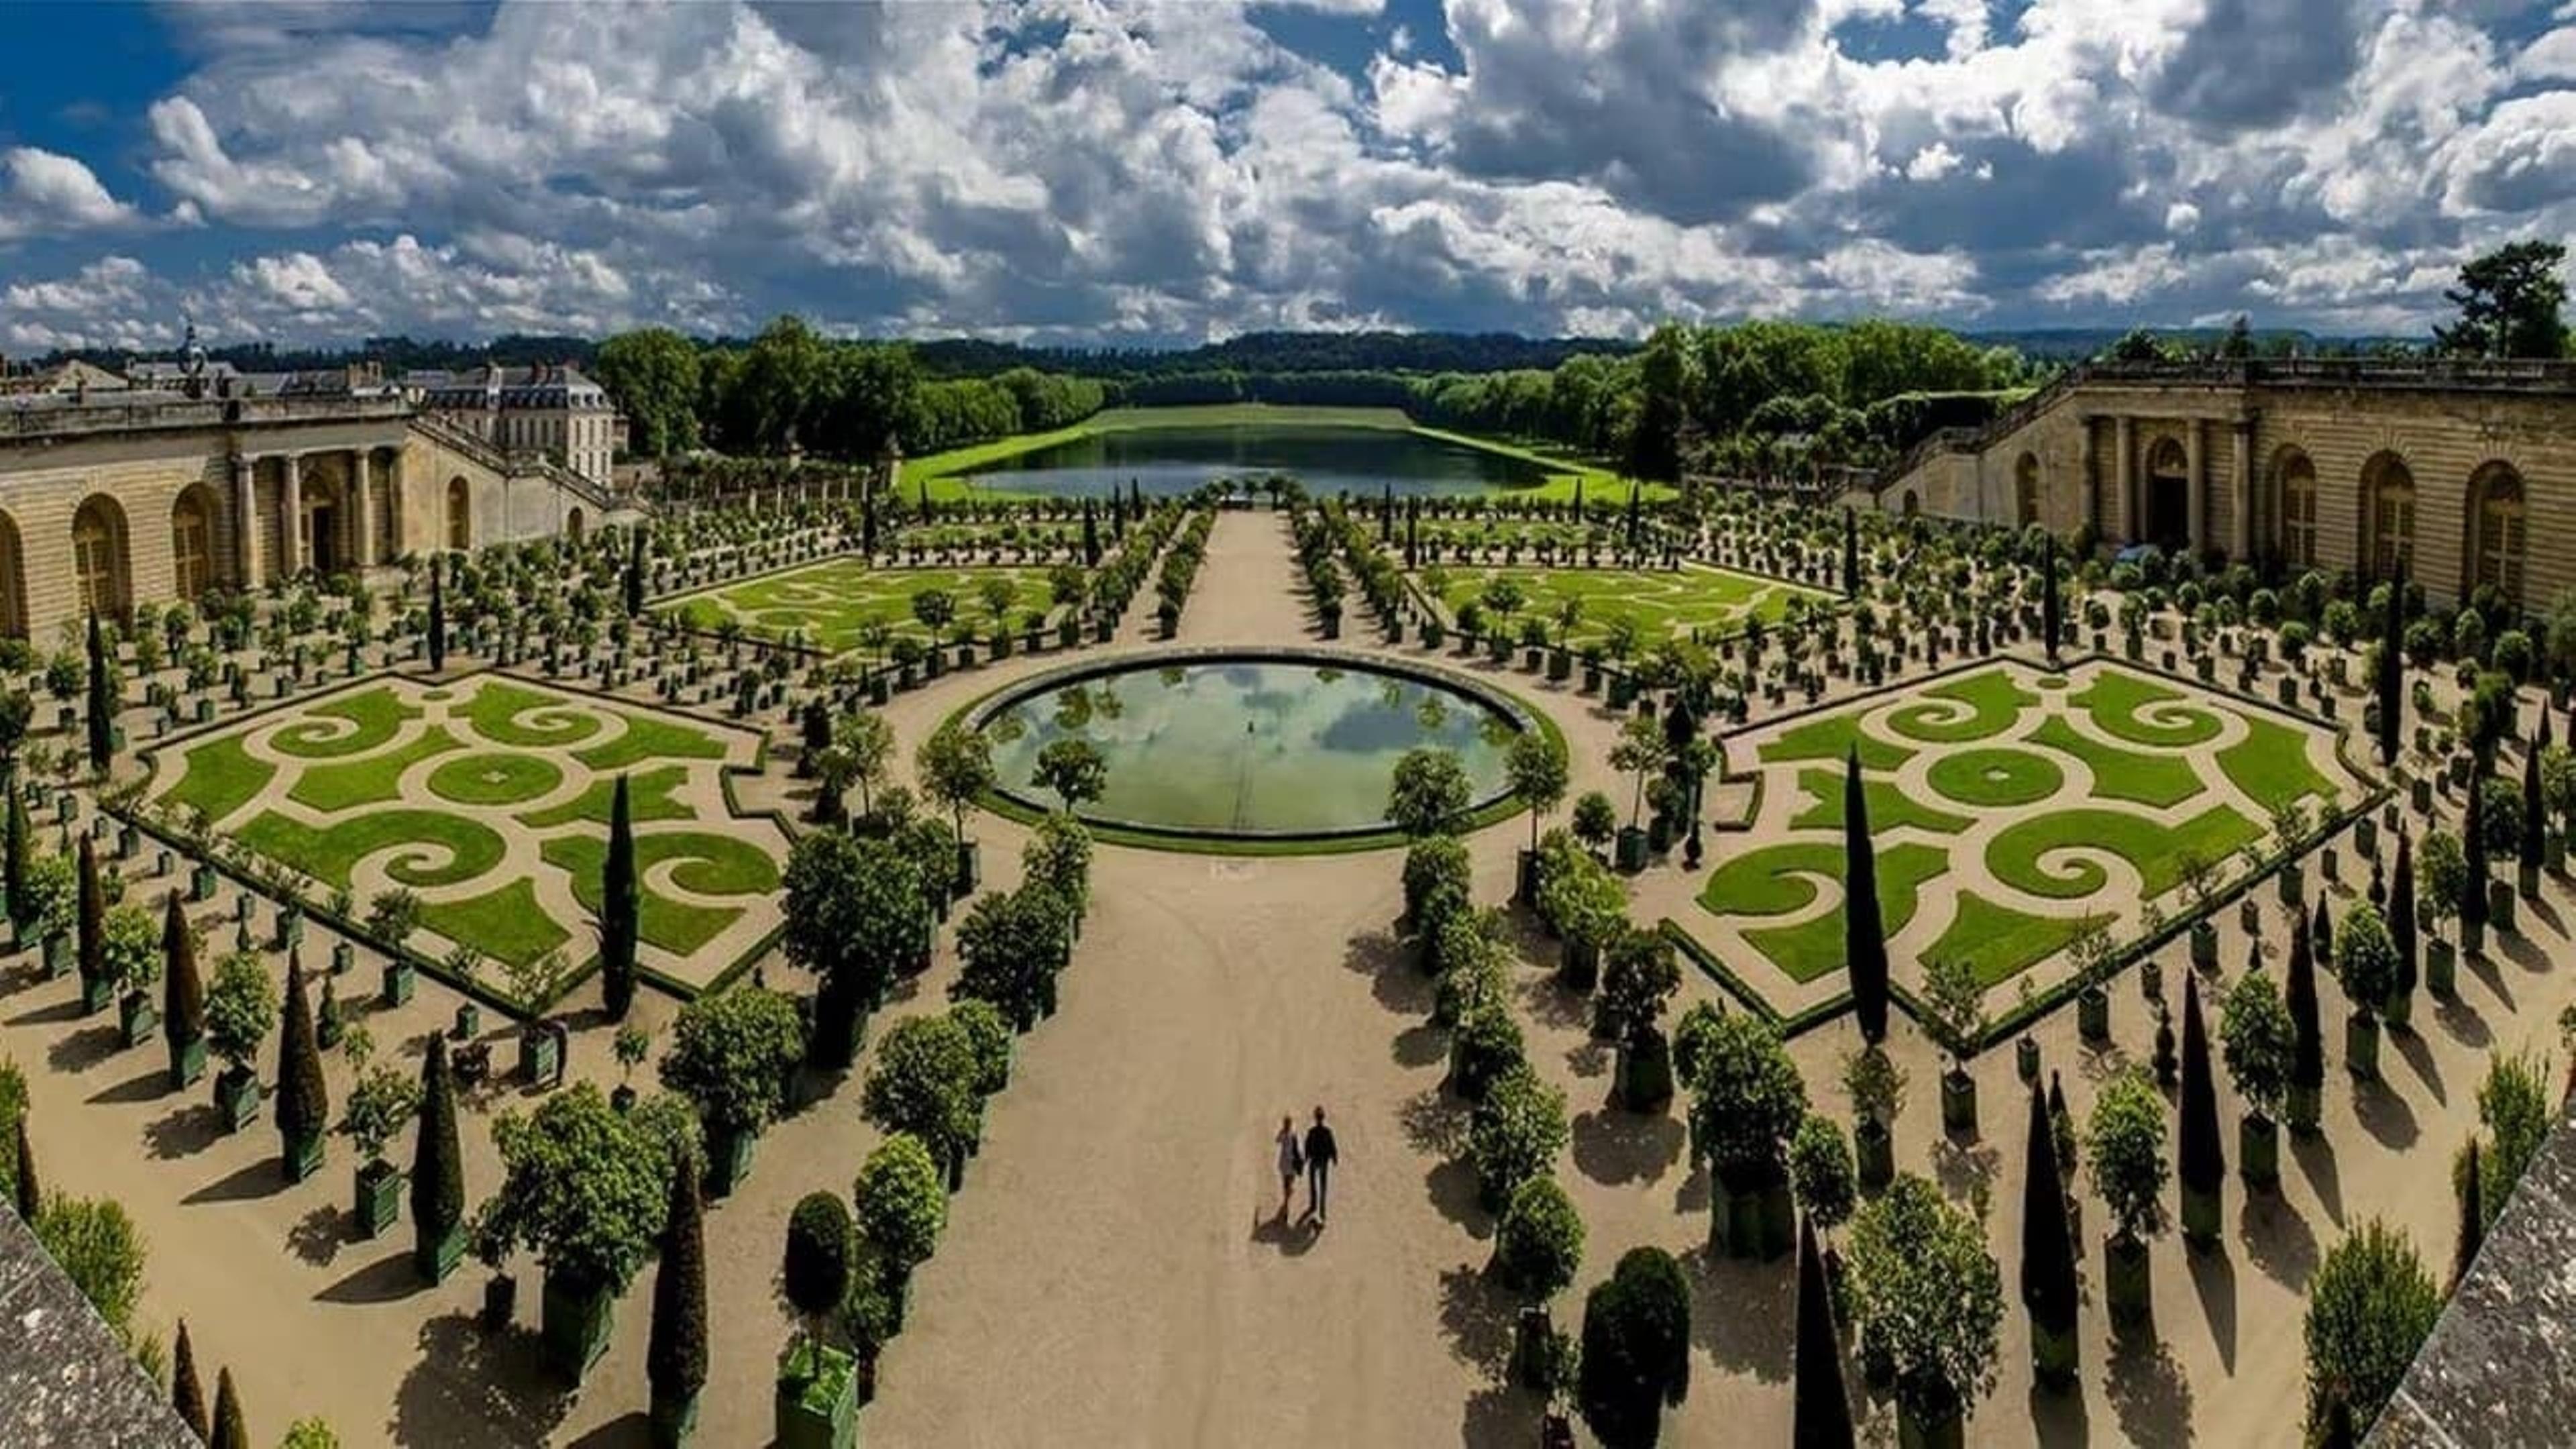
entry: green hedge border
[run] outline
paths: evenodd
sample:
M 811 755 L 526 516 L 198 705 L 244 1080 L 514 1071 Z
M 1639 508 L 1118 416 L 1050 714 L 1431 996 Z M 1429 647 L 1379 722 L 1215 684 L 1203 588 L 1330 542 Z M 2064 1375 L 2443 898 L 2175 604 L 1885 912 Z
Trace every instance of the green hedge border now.
M 388 667 L 354 676 L 333 687 L 279 699 L 227 719 L 167 736 L 133 752 L 137 763 L 147 767 L 146 784 L 157 771 L 161 752 L 248 726 L 268 716 L 366 686 L 397 679 L 432 687 L 449 687 L 489 675 L 514 680 L 551 692 L 664 716 L 701 728 L 712 722 L 662 705 L 485 664 L 464 670 L 434 674 Z M 295 898 L 304 914 L 327 925 L 335 934 L 397 960 L 515 1021 L 529 1021 L 547 1015 L 599 971 L 596 952 L 568 972 L 558 993 L 533 1012 L 483 982 L 455 976 L 441 961 L 411 947 L 394 945 L 355 920 L 333 912 L 326 903 Z M 131 808 L 97 800 L 99 812 L 136 829 L 186 859 L 210 866 L 250 895 L 281 905 L 263 881 L 142 814 L 140 793 Z M 639 961 L 637 977 L 683 1003 L 725 990 L 770 953 L 783 933 L 784 922 L 768 931 L 700 988 Z M 755 735 L 755 758 L 749 766 L 724 765 L 719 770 L 720 793 L 733 820 L 770 819 L 792 846 L 799 836 L 782 810 L 743 810 L 736 792 L 736 776 L 756 776 L 766 771 L 770 742 L 767 730 L 720 723 L 716 727 Z
M 1473 697 L 1504 703 L 1525 724 L 1566 749 L 1564 733 L 1548 713 L 1514 691 L 1468 676 L 1392 655 L 1320 646 L 1204 646 L 1203 650 L 1150 649 L 1059 666 L 993 688 L 965 702 L 942 719 L 941 726 L 981 727 L 980 718 L 1004 698 L 1080 678 L 1173 662 L 1263 659 L 1331 665 L 1407 675 L 1462 689 Z M 1125 824 L 1086 820 L 1082 822 L 1098 842 L 1180 854 L 1240 857 L 1328 856 L 1399 848 L 1412 843 L 1394 828 L 1360 832 L 1252 837 L 1142 828 Z M 1524 813 L 1521 799 L 1508 791 L 1472 810 L 1457 834 L 1475 833 Z M 994 788 L 978 799 L 982 809 L 1019 824 L 1032 826 L 1051 812 Z

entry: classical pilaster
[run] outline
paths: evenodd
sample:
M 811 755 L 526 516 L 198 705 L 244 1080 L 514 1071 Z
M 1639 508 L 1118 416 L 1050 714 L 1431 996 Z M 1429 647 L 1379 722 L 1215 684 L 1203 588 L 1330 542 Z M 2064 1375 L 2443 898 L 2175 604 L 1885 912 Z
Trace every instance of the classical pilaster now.
M 2196 555 L 2208 544 L 2205 525 L 2206 467 L 2205 420 L 2193 417 L 2188 422 L 2185 434 L 2188 550 Z
M 2250 561 L 2255 550 L 2253 523 L 2254 502 L 2257 495 L 2253 452 L 2255 419 L 2246 415 L 2233 421 L 2234 466 L 2232 472 L 2233 528 L 2233 557 L 2238 562 Z
M 2078 418 L 2081 443 L 2080 474 L 2081 486 L 2082 522 L 2092 524 L 2098 533 L 2101 523 L 2099 496 L 2101 486 L 2095 416 L 2086 413 Z
M 257 465 L 254 458 L 235 453 L 231 459 L 233 486 L 234 537 L 239 587 L 249 591 L 260 585 L 260 526 L 256 483 Z
M 284 471 L 281 504 L 282 570 L 290 578 L 303 573 L 309 566 L 308 543 L 305 531 L 300 454 L 290 453 L 284 455 Z
M 2122 510 L 2122 539 L 2132 543 L 2142 541 L 2143 521 L 2134 462 L 2134 427 L 2132 418 L 2124 415 L 2115 419 L 2115 477 Z
M 353 539 L 352 562 L 354 569 L 364 570 L 375 562 L 374 485 L 370 455 L 364 448 L 352 451 Z

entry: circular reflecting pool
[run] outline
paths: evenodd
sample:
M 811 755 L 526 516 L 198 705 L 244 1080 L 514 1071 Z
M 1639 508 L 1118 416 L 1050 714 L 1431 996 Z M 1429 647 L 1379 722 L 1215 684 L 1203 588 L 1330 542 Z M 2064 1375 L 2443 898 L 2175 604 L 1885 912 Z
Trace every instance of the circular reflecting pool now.
M 1472 686 L 1411 670 L 1322 656 L 1238 654 L 1157 657 L 1041 677 L 980 711 L 976 721 L 992 742 L 996 773 L 1004 793 L 1049 809 L 1059 802 L 1035 781 L 1040 754 L 1051 742 L 1073 736 L 1091 741 L 1107 761 L 1105 793 L 1079 811 L 1086 819 L 1179 835 L 1249 837 L 1338 835 L 1383 829 L 1391 771 L 1406 750 L 1425 745 L 1453 750 L 1466 770 L 1478 806 L 1506 793 L 1505 753 L 1522 726 L 1515 707 Z

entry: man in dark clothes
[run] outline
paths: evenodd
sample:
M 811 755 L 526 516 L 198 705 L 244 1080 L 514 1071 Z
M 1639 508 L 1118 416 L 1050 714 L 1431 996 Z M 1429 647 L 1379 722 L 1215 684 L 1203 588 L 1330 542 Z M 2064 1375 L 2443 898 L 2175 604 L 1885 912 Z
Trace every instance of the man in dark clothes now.
M 1320 1224 L 1326 1220 L 1330 1170 L 1339 1156 L 1334 1134 L 1326 1124 L 1324 1109 L 1319 1105 L 1314 1109 L 1313 1124 L 1305 1135 L 1304 1148 L 1309 1184 L 1309 1215 Z

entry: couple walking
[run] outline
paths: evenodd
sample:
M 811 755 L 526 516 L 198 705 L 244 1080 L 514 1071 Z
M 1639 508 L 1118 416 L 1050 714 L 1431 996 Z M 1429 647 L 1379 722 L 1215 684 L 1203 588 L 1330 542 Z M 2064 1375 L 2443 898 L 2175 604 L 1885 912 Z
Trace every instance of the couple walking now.
M 1285 1224 L 1296 1180 L 1302 1171 L 1307 1177 L 1309 1195 L 1306 1216 L 1320 1226 L 1326 1221 L 1330 1172 L 1338 1157 L 1337 1143 L 1320 1105 L 1314 1109 L 1312 1125 L 1300 1140 L 1291 1117 L 1283 1117 L 1276 1138 L 1277 1162 L 1282 1188 L 1277 1220 Z

